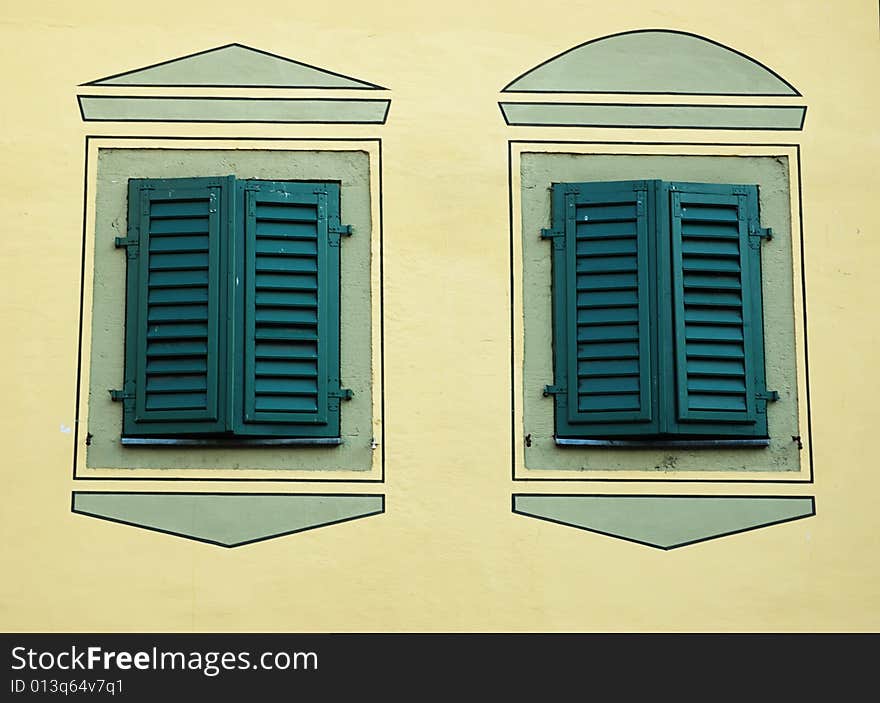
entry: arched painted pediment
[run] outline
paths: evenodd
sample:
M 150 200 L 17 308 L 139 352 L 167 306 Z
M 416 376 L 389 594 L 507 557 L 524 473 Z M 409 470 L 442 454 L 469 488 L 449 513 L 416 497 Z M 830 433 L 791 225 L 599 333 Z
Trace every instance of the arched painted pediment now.
M 650 29 L 619 33 L 586 42 L 552 58 L 531 69 L 514 80 L 504 88 L 503 92 L 618 93 L 730 95 L 800 96 L 799 92 L 776 73 L 753 58 L 719 43 L 694 34 L 679 31 Z

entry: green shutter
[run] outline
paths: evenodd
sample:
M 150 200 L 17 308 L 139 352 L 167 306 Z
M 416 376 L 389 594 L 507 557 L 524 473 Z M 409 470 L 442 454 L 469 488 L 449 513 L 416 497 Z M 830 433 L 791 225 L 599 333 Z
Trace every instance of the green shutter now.
M 657 432 L 652 345 L 653 293 L 656 254 L 650 234 L 655 226 L 651 208 L 656 185 L 650 181 L 603 183 L 553 184 L 553 229 L 544 235 L 553 239 L 554 384 L 556 424 L 558 437 L 593 437 L 635 435 Z
M 124 436 L 185 435 L 222 431 L 226 428 L 224 369 L 226 365 L 225 345 L 218 343 L 226 331 L 220 275 L 228 229 L 229 190 L 226 178 L 190 178 L 186 179 L 132 179 L 129 183 L 129 239 L 117 243 L 128 246 Z
M 671 218 L 671 246 L 675 388 L 675 411 L 668 419 L 667 431 L 680 434 L 709 434 L 717 436 L 767 436 L 764 366 L 759 227 L 757 187 L 672 183 L 668 187 Z
M 300 437 L 338 437 L 340 433 L 339 324 L 339 184 L 259 181 L 238 181 L 237 191 L 243 207 L 241 225 L 236 247 L 239 252 L 236 303 L 239 313 L 236 328 L 241 342 L 237 347 L 235 391 L 244 409 L 236 417 L 235 432 L 242 435 Z

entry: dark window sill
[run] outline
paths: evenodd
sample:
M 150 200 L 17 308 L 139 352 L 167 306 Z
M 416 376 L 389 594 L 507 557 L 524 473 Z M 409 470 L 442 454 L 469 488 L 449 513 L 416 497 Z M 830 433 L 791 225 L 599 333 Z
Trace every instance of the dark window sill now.
M 124 437 L 119 440 L 123 446 L 161 446 L 174 447 L 188 446 L 228 448 L 271 447 L 284 446 L 337 446 L 343 444 L 343 440 L 339 438 L 279 438 L 275 439 L 219 438 L 146 438 Z
M 720 439 L 693 439 L 671 440 L 656 439 L 652 440 L 621 440 L 599 439 L 573 439 L 555 437 L 556 446 L 569 447 L 621 448 L 641 449 L 646 448 L 678 448 L 682 449 L 695 448 L 743 448 L 766 447 L 770 445 L 770 440 L 766 438 Z

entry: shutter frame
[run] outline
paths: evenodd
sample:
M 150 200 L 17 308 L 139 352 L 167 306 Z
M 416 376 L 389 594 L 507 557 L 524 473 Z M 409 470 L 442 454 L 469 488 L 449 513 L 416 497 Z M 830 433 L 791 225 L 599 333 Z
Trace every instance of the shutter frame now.
M 751 233 L 760 229 L 757 186 L 751 185 L 733 185 L 686 183 L 668 183 L 670 211 L 671 288 L 673 307 L 674 391 L 674 411 L 667 415 L 667 431 L 679 435 L 710 435 L 720 437 L 767 437 L 765 364 L 764 353 L 760 242 L 755 247 Z M 735 240 L 738 249 L 739 281 L 738 291 L 722 268 L 733 260 L 732 255 L 722 258 L 717 253 L 704 256 L 704 263 L 718 256 L 715 273 L 699 269 L 701 299 L 699 304 L 687 303 L 684 285 L 683 223 L 687 220 L 682 211 L 682 203 L 707 208 L 736 208 L 736 238 L 724 240 L 728 248 Z M 705 335 L 703 364 L 734 365 L 736 357 L 724 358 L 722 349 L 736 347 L 736 342 L 724 342 L 725 337 L 742 336 L 742 409 L 733 408 L 739 374 L 725 371 L 726 378 L 718 371 L 707 371 L 702 379 L 695 370 L 699 361 L 688 354 L 688 316 L 703 308 L 703 324 L 710 332 Z M 729 297 L 738 292 L 741 303 L 726 308 L 728 315 L 740 312 L 741 324 L 712 323 L 722 318 L 720 312 L 712 313 L 712 297 Z M 690 239 L 700 239 L 701 229 L 692 225 Z M 706 378 L 699 391 L 692 391 L 689 384 L 698 382 Z M 703 242 L 712 242 L 711 238 L 703 236 Z M 718 390 L 726 385 L 733 390 Z
M 653 367 L 655 253 L 650 234 L 653 227 L 651 202 L 655 187 L 654 181 L 624 181 L 605 183 L 553 184 L 552 191 L 552 270 L 554 382 L 556 433 L 559 438 L 618 436 L 638 436 L 657 432 L 656 394 Z M 579 255 L 577 212 L 579 208 L 624 208 L 631 203 L 633 215 L 622 220 L 636 222 L 634 236 L 598 233 L 599 239 L 582 238 L 583 250 Z M 579 339 L 578 305 L 595 305 L 595 313 L 605 320 L 589 327 L 581 323 L 585 334 L 605 335 L 610 342 L 602 342 L 603 337 Z M 635 303 L 624 303 L 613 289 L 627 273 L 632 273 L 635 281 Z M 582 345 L 586 349 L 595 348 L 596 355 L 583 361 L 582 367 L 593 366 L 599 376 L 580 370 L 579 350 Z M 582 304 L 578 292 L 579 272 L 584 280 L 608 281 L 591 288 L 585 283 Z M 623 361 L 608 355 L 611 349 L 629 345 L 630 351 Z M 630 341 L 614 342 L 616 331 L 631 341 L 634 326 L 636 355 L 633 359 Z M 609 241 L 618 243 L 604 252 L 597 249 Z M 609 262 L 623 262 L 625 271 L 619 271 Z M 633 240 L 634 252 L 625 251 L 628 238 Z M 630 407 L 614 408 L 612 400 Z M 582 407 L 585 402 L 594 402 L 595 408 Z M 639 387 L 633 394 L 633 378 Z M 602 284 L 612 288 L 603 293 Z M 588 245 L 598 248 L 587 253 Z M 591 294 L 596 300 L 585 302 Z
M 227 238 L 226 209 L 228 189 L 222 178 L 184 178 L 180 179 L 130 179 L 128 190 L 128 248 L 126 279 L 125 378 L 123 414 L 123 437 L 181 436 L 221 432 L 226 428 L 226 393 L 221 374 L 225 364 L 225 345 L 218 342 L 224 331 L 224 306 L 219 278 Z M 179 310 L 200 307 L 200 302 L 189 304 L 160 298 L 160 287 L 171 285 L 176 272 L 182 287 L 188 266 L 193 271 L 200 269 L 199 255 L 186 252 L 206 246 L 207 284 L 192 286 L 193 290 L 205 288 L 205 316 L 196 320 Z M 152 215 L 153 205 L 164 206 L 167 212 L 206 200 L 208 222 L 206 231 L 191 226 L 192 233 L 161 235 L 150 233 L 166 215 Z M 182 336 L 170 337 L 171 342 L 185 338 L 206 339 L 203 356 L 190 349 L 191 356 L 174 355 L 169 347 L 167 360 L 150 351 L 150 339 L 167 333 L 172 336 L 175 325 Z M 205 402 L 189 401 L 191 406 L 174 408 L 172 402 L 160 408 L 160 393 L 149 388 L 152 382 L 158 383 L 183 405 L 189 389 L 201 387 L 200 377 L 204 378 Z M 148 370 L 149 363 L 161 365 L 165 372 Z M 178 213 L 166 220 L 187 219 L 184 214 Z M 193 369 L 189 376 L 181 372 L 186 365 Z M 150 323 L 151 312 L 162 321 Z M 206 334 L 198 335 L 198 327 L 203 324 Z M 169 270 L 156 269 L 156 260 Z M 150 301 L 151 292 L 156 292 L 158 301 Z M 191 216 L 190 220 L 200 219 L 199 214 Z M 205 371 L 200 370 L 202 357 Z
M 243 253 L 235 265 L 241 283 L 236 289 L 237 332 L 240 342 L 236 347 L 234 392 L 241 411 L 235 415 L 234 429 L 237 436 L 320 438 L 336 438 L 340 437 L 339 380 L 340 356 L 340 247 L 332 245 L 333 234 L 331 223 L 339 221 L 340 188 L 337 183 L 262 181 L 251 180 L 237 182 L 238 200 L 243 204 L 236 241 L 238 251 Z M 294 241 L 308 242 L 313 239 L 315 246 L 315 286 L 316 340 L 314 409 L 262 409 L 257 406 L 269 398 L 285 398 L 292 403 L 311 394 L 287 395 L 281 388 L 284 383 L 296 385 L 297 381 L 286 381 L 283 376 L 257 376 L 258 370 L 265 373 L 268 362 L 279 368 L 277 374 L 306 373 L 292 367 L 312 363 L 306 358 L 279 357 L 277 362 L 259 361 L 257 353 L 258 311 L 271 307 L 258 302 L 257 242 L 283 241 L 258 234 L 258 205 L 302 206 L 315 210 L 315 236 Z M 277 310 L 279 328 L 284 329 L 283 310 L 308 310 L 310 306 L 299 308 L 282 308 Z M 279 286 L 284 286 L 283 273 L 278 273 Z M 295 260 L 312 256 L 304 254 L 292 256 Z M 288 328 L 297 326 L 292 315 Z M 279 394 L 272 396 L 272 386 L 273 382 Z M 301 393 L 297 387 L 289 393 Z

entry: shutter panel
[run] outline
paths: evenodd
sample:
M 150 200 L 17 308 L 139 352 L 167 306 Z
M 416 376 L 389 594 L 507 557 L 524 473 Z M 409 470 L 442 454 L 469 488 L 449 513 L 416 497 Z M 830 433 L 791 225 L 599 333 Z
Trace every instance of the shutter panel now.
M 237 385 L 243 404 L 243 413 L 236 426 L 236 434 L 311 438 L 339 436 L 339 188 L 337 184 L 258 181 L 242 181 L 237 185 L 244 205 L 242 243 L 241 327 L 243 377 Z
M 134 436 L 198 434 L 225 430 L 226 417 L 223 409 L 226 396 L 219 370 L 225 366 L 225 350 L 218 344 L 223 328 L 220 270 L 227 231 L 228 187 L 222 178 L 159 179 L 131 179 L 129 186 L 129 237 L 126 339 L 126 401 L 124 415 L 124 434 Z
M 760 238 L 756 237 L 758 225 L 758 202 L 756 186 L 730 186 L 675 183 L 669 185 L 671 220 L 671 243 L 676 412 L 669 424 L 669 432 L 705 434 L 720 436 L 767 436 L 765 401 L 757 399 L 765 394 L 760 259 Z
M 557 436 L 572 437 L 637 435 L 657 431 L 656 413 L 653 406 L 652 367 L 653 246 L 649 233 L 654 227 L 649 205 L 656 185 L 650 181 L 606 183 L 556 184 L 553 190 L 554 231 L 555 239 L 553 260 L 555 363 Z

